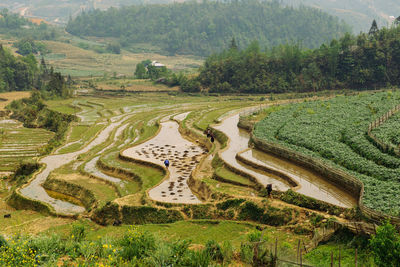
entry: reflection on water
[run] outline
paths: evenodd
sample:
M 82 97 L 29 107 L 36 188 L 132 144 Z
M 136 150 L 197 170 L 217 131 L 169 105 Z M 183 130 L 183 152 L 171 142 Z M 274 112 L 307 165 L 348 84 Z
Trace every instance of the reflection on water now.
M 259 165 L 263 165 L 269 168 L 277 170 L 289 176 L 300 185 L 295 191 L 342 207 L 351 207 L 356 204 L 356 200 L 347 193 L 323 179 L 320 175 L 290 162 L 262 152 L 255 149 L 250 149 L 240 154 L 244 158 Z M 248 132 L 237 127 L 239 119 L 239 113 L 227 118 L 219 125 L 214 127 L 223 132 L 229 137 L 230 142 L 227 149 L 221 153 L 221 157 L 227 162 L 237 168 L 256 177 L 260 183 L 264 185 L 272 183 L 275 190 L 286 191 L 289 187 L 289 185 L 277 177 L 263 173 L 259 173 L 245 165 L 238 162 L 235 157 L 237 153 L 244 151 L 248 146 L 250 136 Z

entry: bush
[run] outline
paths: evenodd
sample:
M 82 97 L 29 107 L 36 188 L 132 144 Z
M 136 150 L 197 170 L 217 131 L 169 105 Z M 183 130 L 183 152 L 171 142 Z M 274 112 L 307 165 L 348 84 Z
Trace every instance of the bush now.
M 212 260 L 219 261 L 223 261 L 223 257 L 222 250 L 218 243 L 214 240 L 208 240 L 205 246 L 205 252 L 209 254 Z
M 139 259 L 147 257 L 151 255 L 155 251 L 156 247 L 156 242 L 154 236 L 150 233 L 146 231 L 141 231 L 136 227 L 132 227 L 124 236 L 121 241 L 120 244 L 122 248 L 120 254 L 121 257 L 126 260 L 131 260 L 135 258 Z
M 221 202 L 216 205 L 218 209 L 227 210 L 229 208 L 233 207 L 237 207 L 246 200 L 242 199 L 239 199 L 235 198 L 236 199 L 229 199 L 225 201 Z
M 0 236 L 0 248 L 5 247 L 9 246 L 8 245 L 7 241 L 5 239 L 1 234 Z
M 264 210 L 256 205 L 256 204 L 250 201 L 246 201 L 241 207 L 238 218 L 241 220 L 248 220 L 259 221 L 262 216 L 264 212 Z

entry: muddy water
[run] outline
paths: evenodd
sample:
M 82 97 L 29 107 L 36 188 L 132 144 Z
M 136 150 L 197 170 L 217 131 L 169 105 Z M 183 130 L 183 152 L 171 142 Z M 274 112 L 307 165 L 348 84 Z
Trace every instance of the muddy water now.
M 45 157 L 40 160 L 40 163 L 44 163 L 46 166 L 44 170 L 36 176 L 34 180 L 27 186 L 21 189 L 21 193 L 26 197 L 44 202 L 51 205 L 58 213 L 69 214 L 80 213 L 85 211 L 84 208 L 65 201 L 60 200 L 50 197 L 41 185 L 47 178 L 52 171 L 77 159 L 78 155 L 88 152 L 91 149 L 106 141 L 113 130 L 123 124 L 129 117 L 124 115 L 116 116 L 119 121 L 112 122 L 103 130 L 97 135 L 97 137 L 84 148 L 78 151 L 70 153 L 58 155 L 50 155 Z
M 356 204 L 356 200 L 348 194 L 339 188 L 327 182 L 319 175 L 285 160 L 277 158 L 273 156 L 254 149 L 249 149 L 240 155 L 250 161 L 275 169 L 289 176 L 301 186 L 295 188 L 295 191 L 342 207 L 351 207 Z M 214 128 L 222 131 L 229 137 L 230 141 L 227 149 L 221 153 L 221 157 L 230 164 L 239 169 L 256 177 L 260 183 L 264 185 L 272 182 L 274 190 L 286 191 L 290 186 L 278 178 L 264 173 L 259 173 L 247 166 L 237 161 L 235 157 L 237 153 L 241 152 L 247 148 L 250 136 L 249 133 L 237 127 L 239 119 L 239 113 L 223 120 L 223 122 Z
M 85 164 L 84 169 L 87 172 L 97 177 L 117 184 L 121 186 L 122 187 L 124 187 L 125 182 L 122 180 L 118 178 L 108 175 L 104 173 L 99 169 L 97 168 L 96 164 L 100 157 L 102 153 L 113 146 L 114 146 L 118 139 L 122 137 L 124 130 L 130 125 L 128 124 L 124 124 L 116 130 L 113 143 L 98 152 L 99 157 L 98 155 Z
M 177 122 L 181 122 L 192 112 L 190 111 L 188 112 L 182 113 L 175 116 L 174 115 L 174 120 L 179 121 Z
M 201 202 L 191 191 L 187 182 L 192 171 L 199 162 L 206 150 L 190 142 L 182 137 L 178 130 L 178 123 L 171 121 L 166 121 L 161 123 L 161 130 L 153 139 L 134 147 L 128 149 L 122 152 L 123 155 L 129 157 L 151 162 L 162 166 L 165 159 L 170 160 L 170 165 L 168 169 L 170 174 L 168 178 L 149 191 L 149 197 L 157 201 L 173 203 L 179 203 L 196 204 Z

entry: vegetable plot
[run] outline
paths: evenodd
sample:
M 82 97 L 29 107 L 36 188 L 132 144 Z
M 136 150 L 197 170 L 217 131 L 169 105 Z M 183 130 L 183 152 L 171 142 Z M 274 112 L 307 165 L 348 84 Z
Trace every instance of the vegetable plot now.
M 257 137 L 287 146 L 294 150 L 323 160 L 333 166 L 346 171 L 361 180 L 365 186 L 364 204 L 368 207 L 394 215 L 400 215 L 400 199 L 396 196 L 400 195 L 400 158 L 382 152 L 369 141 L 366 134 L 370 122 L 381 116 L 391 108 L 400 103 L 400 92 L 361 93 L 355 96 L 339 96 L 333 99 L 324 101 L 305 102 L 286 106 L 282 109 L 272 113 L 256 125 L 254 132 Z

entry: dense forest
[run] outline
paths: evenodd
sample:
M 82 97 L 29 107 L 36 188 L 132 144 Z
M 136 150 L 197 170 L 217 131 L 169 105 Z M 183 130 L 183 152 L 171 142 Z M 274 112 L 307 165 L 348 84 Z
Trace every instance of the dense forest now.
M 328 40 L 342 36 L 345 32 L 349 31 L 349 27 L 334 17 L 315 9 L 302 6 L 298 8 L 282 7 L 275 1 L 271 2 L 252 0 L 244 0 L 240 1 L 216 2 L 203 1 L 202 3 L 193 2 L 177 3 L 166 5 L 131 6 L 120 9 L 111 8 L 106 11 L 95 10 L 90 12 L 84 12 L 75 18 L 70 20 L 66 28 L 69 33 L 80 36 L 117 37 L 122 46 L 128 48 L 132 45 L 145 43 L 157 46 L 165 52 L 172 54 L 191 54 L 207 56 L 214 52 L 219 52 L 228 47 L 232 36 L 236 39 L 239 46 L 244 47 L 250 44 L 252 40 L 257 40 L 264 45 L 270 47 L 291 41 L 300 42 L 306 47 L 313 48 L 318 47 Z
M 15 91 L 31 90 L 32 88 L 36 88 L 43 92 L 43 96 L 60 96 L 65 97 L 69 95 L 69 86 L 73 83 L 70 78 L 66 80 L 60 73 L 56 72 L 51 68 L 48 68 L 43 58 L 39 67 L 37 60 L 32 53 L 24 57 L 14 57 L 7 49 L 0 45 L 0 92 Z
M 334 39 L 328 44 L 323 44 L 320 48 L 312 50 L 306 50 L 297 44 L 277 46 L 264 52 L 260 51 L 259 45 L 255 42 L 243 50 L 239 50 L 233 42 L 230 49 L 218 54 L 208 57 L 199 75 L 190 82 L 196 86 L 181 88 L 187 91 L 196 91 L 200 89 L 199 83 L 204 88 L 209 88 L 210 92 L 237 93 L 279 93 L 293 91 L 297 92 L 347 88 L 354 89 L 374 88 L 392 85 L 400 86 L 400 16 L 396 22 L 396 26 L 379 30 L 374 22 L 368 34 L 362 33 L 357 36 L 347 34 L 338 40 Z

